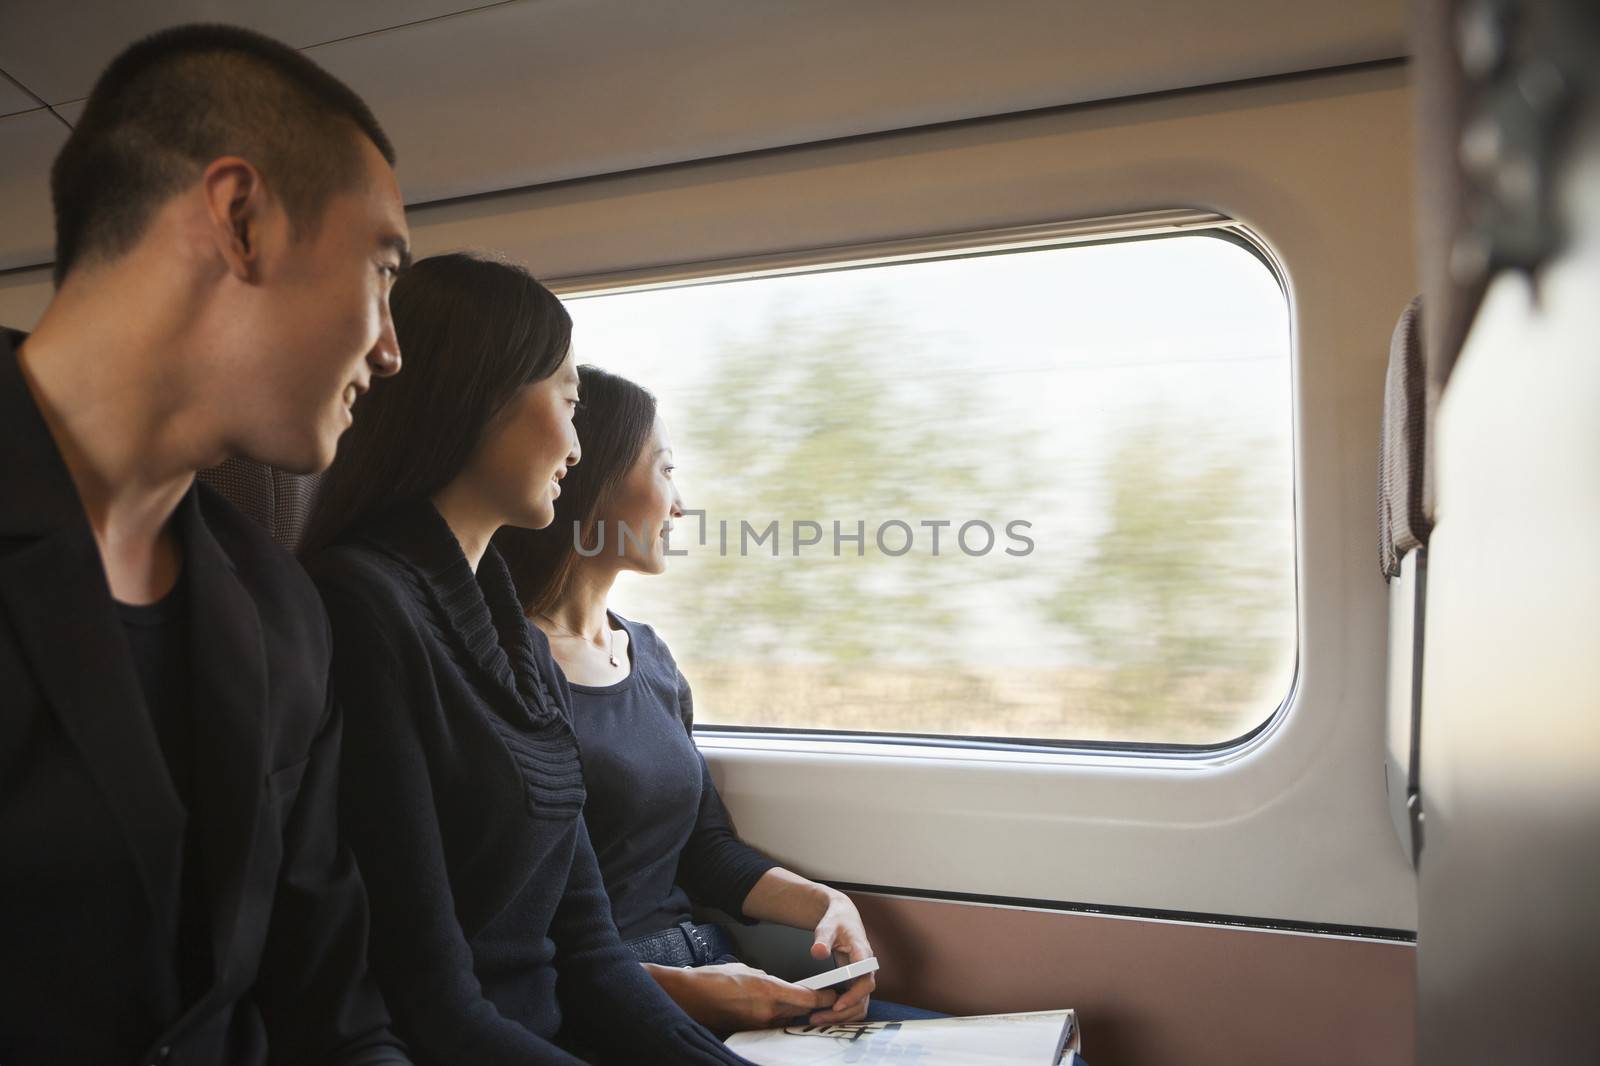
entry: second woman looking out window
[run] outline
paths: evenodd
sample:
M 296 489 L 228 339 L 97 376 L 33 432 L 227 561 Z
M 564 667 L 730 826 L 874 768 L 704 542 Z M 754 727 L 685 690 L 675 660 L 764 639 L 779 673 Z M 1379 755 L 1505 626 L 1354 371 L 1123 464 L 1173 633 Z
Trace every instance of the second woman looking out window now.
M 768 920 L 813 932 L 812 957 L 837 964 L 869 957 L 873 952 L 855 906 L 843 893 L 790 872 L 738 839 L 691 733 L 694 712 L 690 687 L 663 640 L 647 625 L 623 618 L 606 608 L 612 585 L 621 571 L 659 575 L 666 567 L 666 534 L 684 506 L 674 481 L 672 444 L 649 391 L 591 365 L 579 368 L 584 403 L 574 418 L 586 458 L 565 482 L 553 525 L 539 530 L 505 528 L 496 537 L 529 617 L 543 630 L 570 685 L 588 795 L 586 817 L 619 930 L 648 972 L 691 1016 L 721 1031 L 770 1026 L 808 1015 L 813 1023 L 922 1017 L 928 1012 L 869 1001 L 875 980 L 869 974 L 842 988 L 830 1008 L 813 992 L 740 963 L 725 929 L 692 922 L 691 905 L 710 905 L 743 920 Z

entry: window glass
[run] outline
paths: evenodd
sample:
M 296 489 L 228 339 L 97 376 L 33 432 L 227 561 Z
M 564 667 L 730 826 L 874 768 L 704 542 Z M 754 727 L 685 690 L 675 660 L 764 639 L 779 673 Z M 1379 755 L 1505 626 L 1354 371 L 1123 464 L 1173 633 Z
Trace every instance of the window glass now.
M 1287 300 L 1268 268 L 1247 249 L 1212 235 L 1186 235 L 950 258 L 570 298 L 578 357 L 652 389 L 675 448 L 676 479 L 692 513 L 677 523 L 664 576 L 622 575 L 612 604 L 663 635 L 694 689 L 697 724 L 1047 740 L 1212 745 L 1235 739 L 1265 721 L 1289 692 L 1296 654 L 1291 367 Z

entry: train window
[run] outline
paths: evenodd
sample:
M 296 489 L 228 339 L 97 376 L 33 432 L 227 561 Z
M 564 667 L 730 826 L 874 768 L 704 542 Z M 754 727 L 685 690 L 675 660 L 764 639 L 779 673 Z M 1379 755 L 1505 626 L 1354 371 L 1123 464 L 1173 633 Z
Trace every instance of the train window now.
M 641 382 L 657 395 L 689 513 L 674 528 L 666 576 L 623 575 L 614 602 L 663 633 L 693 687 L 699 726 L 1176 747 L 1225 745 L 1264 723 L 1289 693 L 1296 656 L 1291 357 L 1287 298 L 1270 268 L 1239 242 L 1193 233 L 1110 242 L 994 251 L 572 296 L 578 357 Z

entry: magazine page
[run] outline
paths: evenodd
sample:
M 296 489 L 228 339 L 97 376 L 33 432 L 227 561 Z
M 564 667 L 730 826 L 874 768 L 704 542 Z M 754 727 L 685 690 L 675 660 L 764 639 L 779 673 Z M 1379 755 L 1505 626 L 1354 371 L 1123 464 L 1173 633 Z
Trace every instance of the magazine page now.
M 1072 1010 L 896 1022 L 855 1023 L 820 1026 L 803 1025 L 735 1034 L 726 1041 L 728 1047 L 761 1066 L 814 1066 L 818 1064 L 847 1064 L 851 1066 L 911 1062 L 924 1066 L 1055 1066 L 1066 1047 L 1077 1048 L 1076 1019 Z

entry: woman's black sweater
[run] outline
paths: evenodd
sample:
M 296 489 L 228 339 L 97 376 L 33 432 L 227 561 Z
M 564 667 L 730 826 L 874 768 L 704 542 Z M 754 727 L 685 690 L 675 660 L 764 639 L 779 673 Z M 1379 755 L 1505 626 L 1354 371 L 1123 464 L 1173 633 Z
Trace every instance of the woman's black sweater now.
M 341 824 L 359 862 L 371 901 L 371 961 L 400 1033 L 420 1064 L 526 1065 L 579 1063 L 563 1046 L 583 1046 L 604 1061 L 699 1064 L 745 1063 L 674 1005 L 620 944 L 581 813 L 585 797 L 579 751 L 568 717 L 569 697 L 542 634 L 524 620 L 503 561 L 491 546 L 474 575 L 447 524 L 430 504 L 423 502 L 392 511 L 319 555 L 310 567 L 327 604 L 334 637 L 333 685 L 345 715 Z

